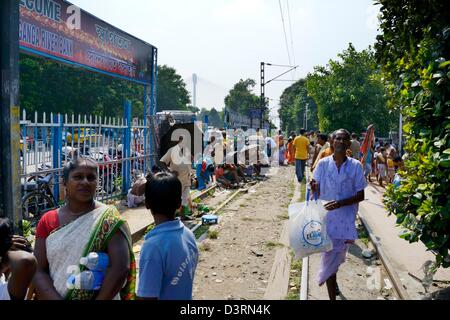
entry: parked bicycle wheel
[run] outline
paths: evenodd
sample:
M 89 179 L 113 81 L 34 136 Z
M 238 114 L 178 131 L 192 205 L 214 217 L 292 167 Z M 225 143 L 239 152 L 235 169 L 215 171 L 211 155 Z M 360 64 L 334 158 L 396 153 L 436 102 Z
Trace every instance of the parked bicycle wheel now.
M 36 191 L 28 194 L 23 197 L 22 202 L 22 219 L 29 221 L 33 224 L 36 224 L 44 213 L 56 208 L 57 206 L 53 199 L 45 194 L 38 191 Z

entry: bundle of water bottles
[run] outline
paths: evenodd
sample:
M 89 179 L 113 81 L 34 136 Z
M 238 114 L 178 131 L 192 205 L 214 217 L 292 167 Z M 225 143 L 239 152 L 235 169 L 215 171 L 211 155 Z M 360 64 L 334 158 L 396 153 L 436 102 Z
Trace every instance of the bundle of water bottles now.
M 107 254 L 105 253 L 90 252 L 87 256 L 80 259 L 80 265 L 86 266 L 87 270 L 77 274 L 70 275 L 67 282 L 69 287 L 74 289 L 83 290 L 96 291 L 101 289 L 105 275 L 106 270 L 109 265 L 109 258 Z

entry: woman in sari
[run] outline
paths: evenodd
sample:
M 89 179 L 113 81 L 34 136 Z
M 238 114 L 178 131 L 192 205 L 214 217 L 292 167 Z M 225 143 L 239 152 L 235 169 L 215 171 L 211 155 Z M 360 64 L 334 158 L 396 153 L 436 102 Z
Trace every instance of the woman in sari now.
M 95 161 L 83 158 L 67 163 L 63 171 L 63 180 L 66 191 L 66 205 L 60 209 L 49 212 L 43 216 L 38 225 L 36 235 L 35 255 L 38 262 L 38 267 L 33 282 L 37 299 L 42 300 L 129 300 L 134 299 L 136 268 L 131 242 L 131 236 L 128 226 L 115 207 L 104 205 L 94 200 L 97 187 L 97 165 Z M 109 262 L 102 285 L 99 291 L 80 290 L 67 284 L 67 280 L 71 274 L 77 274 L 86 270 L 84 266 L 80 265 L 80 258 L 87 256 L 91 252 L 102 252 L 108 254 Z
M 295 153 L 294 149 L 293 142 L 294 141 L 292 137 L 288 139 L 288 142 L 286 150 L 286 158 L 288 161 L 288 165 L 291 165 L 295 163 Z
M 361 155 L 362 153 L 361 162 L 362 163 L 364 170 L 364 174 L 366 178 L 369 182 L 371 182 L 370 175 L 372 172 L 372 166 L 374 154 L 373 146 L 373 142 L 375 138 L 375 129 L 374 125 L 370 125 L 367 130 L 364 141 L 361 146 Z

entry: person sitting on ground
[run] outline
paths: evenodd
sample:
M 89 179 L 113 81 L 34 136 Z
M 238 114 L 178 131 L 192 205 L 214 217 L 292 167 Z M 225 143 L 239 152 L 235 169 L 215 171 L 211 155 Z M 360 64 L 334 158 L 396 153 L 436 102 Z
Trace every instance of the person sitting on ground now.
M 145 191 L 146 199 L 146 206 L 154 217 L 155 225 L 154 229 L 147 234 L 142 249 L 139 264 L 139 284 L 137 290 L 137 296 L 139 300 L 192 300 L 193 285 L 198 259 L 198 250 L 195 237 L 191 231 L 175 216 L 176 210 L 181 207 L 182 183 L 171 173 L 159 173 L 148 177 Z
M 217 165 L 215 172 L 216 182 L 221 186 L 226 188 L 227 189 L 232 189 L 233 187 L 233 186 L 232 182 L 225 177 L 225 170 L 224 165 L 219 165 L 218 167 Z
M 224 164 L 224 170 L 225 177 L 229 180 L 234 184 L 240 184 L 241 182 L 241 180 L 246 180 L 244 179 L 246 178 L 242 179 L 239 173 L 239 167 L 232 164 Z
M 35 255 L 38 263 L 38 267 L 33 282 L 38 300 L 131 300 L 135 298 L 134 291 L 136 270 L 130 230 L 127 223 L 114 206 L 107 206 L 95 200 L 98 178 L 97 174 L 98 170 L 97 163 L 89 158 L 80 158 L 66 164 L 63 170 L 63 183 L 65 188 L 66 202 L 62 208 L 48 212 L 39 221 L 36 233 Z M 94 291 L 81 288 L 71 288 L 67 285 L 68 275 L 68 270 L 78 270 L 85 271 L 84 266 L 80 266 L 80 259 L 92 252 L 99 252 L 108 253 L 110 265 L 105 274 L 100 290 Z
M 145 190 L 146 178 L 142 175 L 133 185 L 133 186 L 129 191 L 127 197 L 127 206 L 130 208 L 134 208 L 138 207 L 145 202 Z
M 0 300 L 24 300 L 26 296 L 27 290 L 35 274 L 37 262 L 32 252 L 30 243 L 23 237 L 13 235 L 13 229 L 9 219 L 0 218 Z

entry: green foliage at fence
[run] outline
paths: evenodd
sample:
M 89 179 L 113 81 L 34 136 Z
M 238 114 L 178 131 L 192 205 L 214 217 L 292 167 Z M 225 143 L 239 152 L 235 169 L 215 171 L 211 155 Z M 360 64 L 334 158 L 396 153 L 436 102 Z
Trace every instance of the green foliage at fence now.
M 437 253 L 436 266 L 450 267 L 450 195 L 449 191 L 450 165 L 450 13 L 447 0 L 380 0 L 381 7 L 381 30 L 383 34 L 379 37 L 376 45 L 377 57 L 383 68 L 383 74 L 390 96 L 389 104 L 392 109 L 398 109 L 402 107 L 405 118 L 404 130 L 407 138 L 406 149 L 408 155 L 405 171 L 401 173 L 403 180 L 400 188 L 389 187 L 385 200 L 388 210 L 397 216 L 397 222 L 407 230 L 401 237 L 411 242 L 423 241 L 427 248 Z

